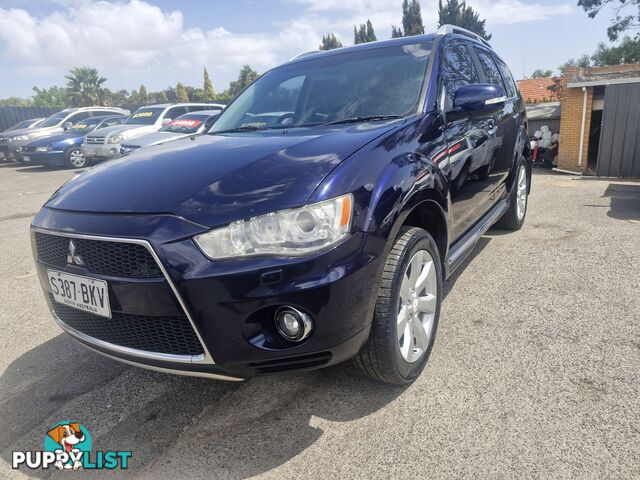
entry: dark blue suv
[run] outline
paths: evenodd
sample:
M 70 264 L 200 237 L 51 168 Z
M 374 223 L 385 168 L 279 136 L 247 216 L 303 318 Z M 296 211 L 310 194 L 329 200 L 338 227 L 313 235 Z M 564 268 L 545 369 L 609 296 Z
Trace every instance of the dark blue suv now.
M 425 366 L 435 338 L 445 279 L 460 266 L 482 234 L 495 224 L 504 229 L 518 230 L 524 222 L 531 179 L 524 103 L 504 62 L 475 34 L 447 25 L 436 34 L 408 37 L 303 55 L 262 75 L 229 105 L 207 135 L 138 152 L 81 174 L 56 191 L 32 222 L 32 243 L 40 281 L 54 318 L 72 336 L 94 350 L 127 363 L 174 373 L 237 380 L 260 374 L 319 368 L 353 358 L 366 374 L 385 382 L 401 384 L 413 381 Z

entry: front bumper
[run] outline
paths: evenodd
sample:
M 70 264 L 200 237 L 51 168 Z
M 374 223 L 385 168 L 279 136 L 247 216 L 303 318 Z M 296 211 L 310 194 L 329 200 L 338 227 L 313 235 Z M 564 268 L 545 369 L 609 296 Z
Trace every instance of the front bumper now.
M 57 315 L 57 320 L 72 336 L 97 351 L 123 361 L 145 367 L 190 375 L 241 378 L 274 372 L 317 368 L 341 362 L 356 354 L 368 337 L 381 268 L 380 254 L 384 246 L 377 238 L 358 233 L 333 250 L 305 259 L 256 258 L 239 261 L 211 262 L 204 257 L 192 240 L 192 236 L 203 231 L 202 227 L 172 216 L 79 215 L 44 208 L 33 222 L 32 239 L 39 277 L 52 313 L 61 309 L 51 299 L 46 273 L 49 268 L 106 280 L 109 285 L 109 296 L 115 318 L 122 313 L 146 318 L 175 317 L 179 312 L 186 315 L 203 348 L 202 355 L 173 356 L 136 348 L 127 348 L 75 329 Z M 66 237 L 125 241 L 144 245 L 161 267 L 162 277 L 157 279 L 123 278 L 96 273 L 71 265 L 49 266 L 38 253 L 35 240 L 36 231 Z M 294 306 L 310 314 L 315 322 L 313 334 L 303 343 L 295 345 L 280 341 L 274 333 L 272 318 L 275 310 L 282 305 Z
M 60 166 L 64 165 L 64 152 L 62 151 L 39 152 L 26 150 L 23 149 L 21 153 L 23 161 L 30 164 L 36 164 L 50 166 Z
M 93 160 L 106 160 L 116 158 L 121 156 L 120 152 L 121 144 L 90 144 L 82 143 L 82 151 L 86 158 Z
M 0 143 L 0 152 L 5 158 L 22 159 L 21 148 L 27 142 L 12 141 L 14 142 L 6 142 Z

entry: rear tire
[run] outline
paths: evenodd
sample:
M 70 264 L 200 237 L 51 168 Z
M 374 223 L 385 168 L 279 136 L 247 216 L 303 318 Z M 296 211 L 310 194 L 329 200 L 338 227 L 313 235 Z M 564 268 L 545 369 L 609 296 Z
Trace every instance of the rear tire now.
M 385 383 L 402 385 L 411 383 L 420 375 L 426 364 L 434 343 L 439 319 L 442 291 L 442 267 L 436 243 L 430 234 L 423 229 L 411 227 L 403 227 L 387 257 L 376 302 L 374 317 L 369 338 L 355 359 L 355 363 L 367 376 Z
M 85 168 L 88 164 L 88 162 L 82 151 L 80 147 L 70 147 L 65 153 L 65 165 L 69 168 Z
M 523 225 L 525 220 L 528 204 L 528 176 L 525 158 L 520 157 L 513 186 L 510 193 L 510 199 L 509 208 L 501 218 L 495 223 L 494 228 L 498 229 L 515 231 L 520 229 Z

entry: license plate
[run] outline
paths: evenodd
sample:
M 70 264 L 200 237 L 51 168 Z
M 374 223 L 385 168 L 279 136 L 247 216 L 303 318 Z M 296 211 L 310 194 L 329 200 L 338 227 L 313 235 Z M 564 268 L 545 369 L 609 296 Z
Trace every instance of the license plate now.
M 94 148 L 84 148 L 84 154 L 89 156 L 97 154 L 96 153 L 96 149 Z
M 111 318 L 111 313 L 108 294 L 108 286 L 106 281 L 50 270 L 47 271 L 52 294 L 56 302 L 103 317 Z
M 29 156 L 23 156 L 23 161 L 28 162 L 32 161 L 31 160 Z

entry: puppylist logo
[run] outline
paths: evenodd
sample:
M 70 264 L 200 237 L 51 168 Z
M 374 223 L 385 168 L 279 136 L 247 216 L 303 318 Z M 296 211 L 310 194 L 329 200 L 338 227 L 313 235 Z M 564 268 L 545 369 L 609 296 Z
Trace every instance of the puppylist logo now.
M 92 470 L 99 469 L 114 470 L 119 468 L 128 469 L 129 460 L 132 456 L 132 451 L 98 451 L 92 452 L 92 441 L 88 430 L 78 422 L 63 421 L 56 424 L 47 431 L 44 440 L 44 451 L 14 451 L 12 457 L 12 469 L 18 469 L 24 467 L 31 469 L 44 469 L 55 468 L 59 470 L 76 470 L 83 469 Z

